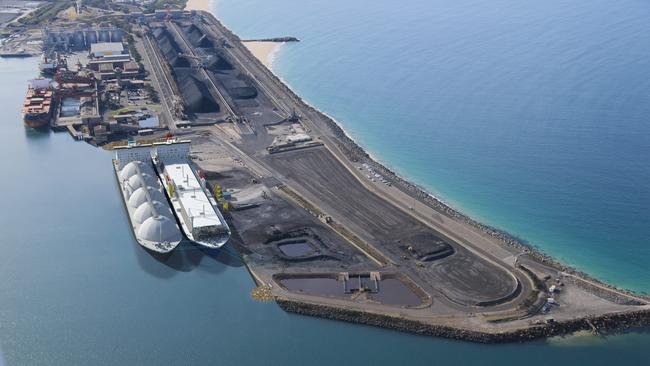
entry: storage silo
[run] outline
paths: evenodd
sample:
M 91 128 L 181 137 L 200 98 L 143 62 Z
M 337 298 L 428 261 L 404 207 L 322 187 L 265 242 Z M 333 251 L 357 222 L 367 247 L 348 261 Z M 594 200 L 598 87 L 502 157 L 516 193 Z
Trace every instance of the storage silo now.
M 114 29 L 111 33 L 111 38 L 110 36 L 111 42 L 122 42 L 123 38 L 123 34 L 121 29 Z
M 91 44 L 97 43 L 97 36 L 95 31 L 93 30 L 89 30 L 85 32 L 86 40 L 86 47 L 89 48 L 90 48 Z
M 86 47 L 85 43 L 84 34 L 81 30 L 79 30 L 74 33 L 73 41 L 74 47 L 77 50 L 82 50 Z
M 98 41 L 101 42 L 110 42 L 110 34 L 108 30 L 103 29 L 98 31 Z

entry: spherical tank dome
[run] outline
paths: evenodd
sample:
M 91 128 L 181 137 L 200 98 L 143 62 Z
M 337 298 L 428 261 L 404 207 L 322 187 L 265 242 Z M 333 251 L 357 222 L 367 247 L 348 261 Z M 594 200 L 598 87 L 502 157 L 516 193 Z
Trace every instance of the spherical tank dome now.
M 144 163 L 140 161 L 132 161 L 127 164 L 121 169 L 120 173 L 120 177 L 123 181 L 128 179 L 137 173 L 137 170 L 138 166 L 141 170 L 144 165 Z
M 141 187 L 148 186 L 159 187 L 157 179 L 148 174 L 144 173 L 140 175 L 136 174 L 129 178 L 127 186 L 130 186 L 131 189 L 134 190 Z
M 137 208 L 144 203 L 147 202 L 146 194 L 147 190 L 152 201 L 162 201 L 165 199 L 162 194 L 159 190 L 152 187 L 140 187 L 135 190 L 130 196 L 128 201 L 129 205 L 133 208 Z
M 160 242 L 164 241 L 169 242 L 180 241 L 180 232 L 175 224 L 172 220 L 165 216 L 160 215 L 156 217 L 151 217 L 145 220 L 138 230 L 138 235 L 140 239 L 151 241 Z
M 159 201 L 153 201 L 153 206 L 147 203 L 140 205 L 133 214 L 133 218 L 136 223 L 141 224 L 147 219 L 154 216 L 154 212 L 156 212 L 160 215 L 168 216 L 169 209 Z

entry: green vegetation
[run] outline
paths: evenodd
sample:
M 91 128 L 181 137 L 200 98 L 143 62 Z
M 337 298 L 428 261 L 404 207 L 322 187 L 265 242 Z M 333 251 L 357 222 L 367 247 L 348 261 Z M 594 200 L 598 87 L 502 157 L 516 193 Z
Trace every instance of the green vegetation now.
M 112 98 L 108 98 L 105 103 L 108 108 L 109 109 L 114 111 L 119 109 L 121 106 L 119 102 Z
M 134 38 L 131 34 L 127 34 L 126 38 L 127 44 L 128 49 L 130 54 L 136 62 L 140 65 L 141 65 L 142 57 L 135 46 L 135 42 Z
M 144 87 L 144 88 L 147 93 L 150 100 L 154 103 L 159 103 L 160 101 L 158 94 L 151 84 L 146 84 Z
M 33 12 L 28 16 L 22 18 L 17 21 L 22 24 L 31 26 L 40 24 L 44 22 L 52 21 L 60 11 L 64 10 L 72 6 L 74 6 L 75 2 L 74 0 L 63 0 L 59 1 L 56 1 L 45 4 Z

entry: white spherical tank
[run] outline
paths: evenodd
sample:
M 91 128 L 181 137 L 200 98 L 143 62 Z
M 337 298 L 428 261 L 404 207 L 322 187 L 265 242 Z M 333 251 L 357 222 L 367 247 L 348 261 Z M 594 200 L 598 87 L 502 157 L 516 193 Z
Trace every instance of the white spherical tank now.
M 137 208 L 144 203 L 147 202 L 146 192 L 148 192 L 150 197 L 152 201 L 162 201 L 165 199 L 162 194 L 159 190 L 152 187 L 140 187 L 135 190 L 130 196 L 128 203 L 132 208 Z
M 176 228 L 176 224 L 172 220 L 165 216 L 160 215 L 156 217 L 151 217 L 145 220 L 138 230 L 138 235 L 140 239 L 155 242 L 172 242 L 180 240 L 180 233 Z
M 125 165 L 120 171 L 120 177 L 122 181 L 127 180 L 137 173 L 137 168 L 143 169 L 142 168 L 144 167 L 144 163 L 140 161 L 132 161 Z
M 159 185 L 158 180 L 150 175 L 145 173 L 140 175 L 136 174 L 130 177 L 127 183 L 127 186 L 131 187 L 132 190 L 136 190 L 138 188 L 146 186 L 150 186 L 158 189 Z
M 149 218 L 154 217 L 156 213 L 160 215 L 169 216 L 169 209 L 159 201 L 153 201 L 152 204 L 146 203 L 139 206 L 136 210 L 133 215 L 133 219 L 137 224 L 141 224 Z

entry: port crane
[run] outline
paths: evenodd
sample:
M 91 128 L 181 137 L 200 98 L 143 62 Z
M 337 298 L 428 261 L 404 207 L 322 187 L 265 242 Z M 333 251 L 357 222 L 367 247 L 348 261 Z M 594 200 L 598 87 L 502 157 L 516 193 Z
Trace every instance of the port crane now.
M 183 53 L 178 53 L 178 56 L 183 58 L 190 59 L 197 61 L 198 65 L 198 67 L 203 68 L 207 68 L 209 63 L 213 58 L 215 56 L 211 55 L 201 56 L 196 56 Z

